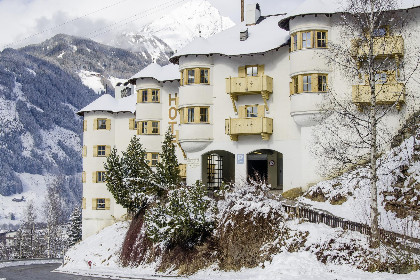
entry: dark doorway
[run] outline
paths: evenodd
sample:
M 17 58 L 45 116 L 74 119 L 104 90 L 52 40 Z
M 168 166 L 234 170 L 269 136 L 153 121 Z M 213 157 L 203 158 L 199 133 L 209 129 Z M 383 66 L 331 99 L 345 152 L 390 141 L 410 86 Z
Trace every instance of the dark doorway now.
M 249 179 L 256 181 L 267 181 L 268 175 L 268 173 L 267 156 L 263 154 L 250 154 L 252 155 L 248 155 L 248 162 L 247 171 Z
M 248 179 L 256 181 L 263 181 L 270 185 L 272 189 L 282 189 L 283 185 L 283 155 L 277 151 L 266 149 L 260 149 L 262 150 L 253 151 L 247 155 L 247 169 Z

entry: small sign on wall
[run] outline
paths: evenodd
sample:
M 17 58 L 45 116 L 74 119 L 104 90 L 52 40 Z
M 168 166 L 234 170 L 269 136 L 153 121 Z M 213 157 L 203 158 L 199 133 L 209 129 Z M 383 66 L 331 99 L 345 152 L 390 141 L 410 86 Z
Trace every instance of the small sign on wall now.
M 195 168 L 199 167 L 199 159 L 187 159 L 187 165 L 191 168 Z
M 244 164 L 244 158 L 245 158 L 244 154 L 237 154 L 237 164 Z

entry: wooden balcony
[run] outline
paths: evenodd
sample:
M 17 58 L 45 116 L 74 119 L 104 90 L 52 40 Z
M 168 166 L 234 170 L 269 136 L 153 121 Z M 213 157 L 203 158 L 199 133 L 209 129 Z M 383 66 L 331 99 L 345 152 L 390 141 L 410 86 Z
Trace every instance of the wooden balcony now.
M 382 37 L 373 37 L 373 56 L 380 58 L 391 56 L 398 58 L 403 56 L 404 50 L 404 42 L 402 36 L 386 36 Z M 362 57 L 366 56 L 369 52 L 369 46 L 368 42 L 363 42 L 359 39 L 353 39 L 351 43 L 352 43 L 351 54 L 354 57 Z
M 254 118 L 235 118 L 225 119 L 225 134 L 229 135 L 232 141 L 238 141 L 238 136 L 243 135 L 261 135 L 263 140 L 269 140 L 270 136 L 273 132 L 273 119 L 265 117 L 258 117 Z
M 267 101 L 269 97 L 269 94 L 273 92 L 273 78 L 266 75 L 260 76 L 233 77 L 226 78 L 226 92 L 230 95 L 234 107 L 234 111 L 237 112 L 235 102 L 238 98 L 238 96 L 247 95 L 261 95 L 264 101 L 267 111 L 268 109 Z
M 397 102 L 397 109 L 400 109 L 401 104 L 405 102 L 405 91 L 404 84 L 400 83 L 393 83 L 391 84 L 376 84 L 375 88 L 376 100 L 377 104 L 382 105 L 391 105 Z M 370 89 L 369 85 L 353 85 L 352 88 L 352 101 L 358 105 L 363 105 L 370 104 Z

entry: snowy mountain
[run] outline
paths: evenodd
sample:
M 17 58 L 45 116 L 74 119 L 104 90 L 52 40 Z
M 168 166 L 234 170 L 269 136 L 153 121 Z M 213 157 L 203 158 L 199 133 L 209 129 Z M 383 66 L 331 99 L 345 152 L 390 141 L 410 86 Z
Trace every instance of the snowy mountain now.
M 149 24 L 141 30 L 141 34 L 152 34 L 167 43 L 174 51 L 178 50 L 199 36 L 206 38 L 217 33 L 233 26 L 234 26 L 234 23 L 230 18 L 221 16 L 218 10 L 205 0 L 191 0 L 167 14 Z
M 81 79 L 84 84 L 92 89 L 97 93 L 105 92 L 112 93 L 114 85 L 121 79 L 127 79 L 149 64 L 155 59 L 156 62 L 163 65 L 168 63 L 168 58 L 170 54 L 170 49 L 163 42 L 159 43 L 162 48 L 154 50 L 151 54 L 145 46 L 140 53 L 135 53 L 124 49 L 107 46 L 88 39 L 71 36 L 63 34 L 59 34 L 39 44 L 27 46 L 20 50 L 39 58 L 47 60 L 55 64 L 70 74 Z M 153 45 L 160 41 L 156 38 L 151 38 L 149 42 L 145 38 L 142 42 L 143 45 Z

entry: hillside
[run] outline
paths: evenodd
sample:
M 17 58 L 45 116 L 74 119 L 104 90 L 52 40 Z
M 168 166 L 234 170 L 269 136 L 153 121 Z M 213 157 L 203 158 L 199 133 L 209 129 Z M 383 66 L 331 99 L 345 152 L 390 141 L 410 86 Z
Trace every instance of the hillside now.
M 93 89 L 95 92 L 100 93 L 105 90 L 107 84 L 109 94 L 113 92 L 113 87 L 119 79 L 127 79 L 149 64 L 155 59 L 157 63 L 164 65 L 168 63 L 168 58 L 171 51 L 169 47 L 158 39 L 154 37 L 144 39 L 140 42 L 143 46 L 147 44 L 155 45 L 158 41 L 162 49 L 155 49 L 152 54 L 145 48 L 140 52 L 136 53 L 131 51 L 101 44 L 89 39 L 76 37 L 63 34 L 59 34 L 39 44 L 27 46 L 19 50 L 55 64 L 71 75 L 79 77 L 85 85 Z
M 53 180 L 50 176 L 56 174 L 63 175 L 63 196 L 68 200 L 70 208 L 80 198 L 81 184 L 79 177 L 81 171 L 81 144 L 82 120 L 74 114 L 78 109 L 86 105 L 97 97 L 93 91 L 82 84 L 79 79 L 69 74 L 56 65 L 18 50 L 6 49 L 0 55 L 0 165 L 2 171 L 0 175 L 0 224 L 7 223 L 14 223 L 22 217 L 19 210 L 24 203 L 17 203 L 11 204 L 12 195 L 23 192 L 34 191 L 32 198 L 38 201 L 42 199 L 42 191 L 47 183 Z M 11 220 L 10 215 L 15 212 L 15 221 Z

